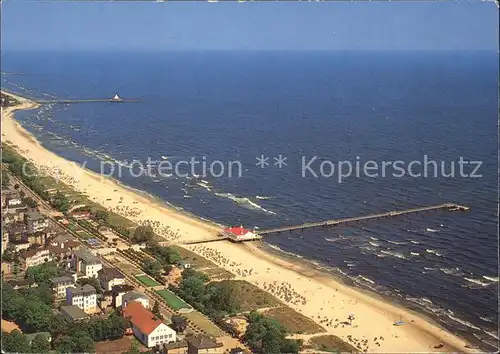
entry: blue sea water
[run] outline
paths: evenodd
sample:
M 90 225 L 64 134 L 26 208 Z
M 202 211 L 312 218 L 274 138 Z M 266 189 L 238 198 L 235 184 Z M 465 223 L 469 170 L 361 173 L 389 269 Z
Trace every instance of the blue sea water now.
M 144 100 L 139 103 L 48 104 L 35 111 L 17 113 L 17 119 L 51 151 L 78 162 L 88 161 L 87 167 L 97 171 L 102 160 L 128 166 L 132 160 L 178 161 L 191 159 L 242 163 L 241 177 L 132 177 L 127 174 L 119 179 L 127 185 L 150 193 L 181 209 L 221 224 L 263 228 L 435 204 L 452 201 L 472 207 L 468 213 L 431 212 L 323 229 L 270 235 L 265 239 L 270 245 L 306 259 L 396 300 L 424 311 L 455 332 L 498 347 L 498 211 L 497 169 L 498 155 L 498 57 L 496 53 L 362 52 L 63 52 L 9 52 L 2 55 L 2 87 L 36 99 L 103 98 L 115 95 Z M 330 177 L 302 176 L 301 159 L 318 158 L 312 167 L 318 173 L 321 162 L 329 174 L 329 161 L 378 161 L 423 161 L 425 154 L 429 160 L 445 161 L 447 174 L 453 160 L 457 177 L 394 177 L 390 168 L 387 177 L 349 176 L 340 183 L 336 172 Z M 459 177 L 459 158 L 469 161 L 482 161 L 478 178 Z M 270 165 L 259 169 L 256 157 L 268 156 Z M 285 167 L 273 165 L 279 154 L 287 158 Z

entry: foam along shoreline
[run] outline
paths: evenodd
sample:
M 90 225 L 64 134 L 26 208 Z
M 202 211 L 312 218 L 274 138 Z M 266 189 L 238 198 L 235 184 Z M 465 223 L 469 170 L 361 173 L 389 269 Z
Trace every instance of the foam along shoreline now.
M 324 327 L 327 333 L 336 335 L 348 342 L 348 336 L 362 340 L 367 339 L 368 352 L 440 352 L 447 351 L 476 352 L 477 350 L 465 348 L 467 341 L 428 321 L 422 316 L 365 293 L 359 289 L 347 286 L 328 273 L 312 269 L 299 260 L 291 261 L 268 252 L 257 243 L 234 244 L 227 241 L 186 247 L 209 259 L 242 278 L 273 294 L 295 309 Z M 10 94 L 20 102 L 18 106 L 2 109 L 2 140 L 11 142 L 20 154 L 39 167 L 43 167 L 79 192 L 84 193 L 93 201 L 140 224 L 150 221 L 156 221 L 155 231 L 161 236 L 172 241 L 186 241 L 213 238 L 222 228 L 187 215 L 132 190 L 112 180 L 85 169 L 47 150 L 13 118 L 15 110 L 38 108 L 37 104 L 18 96 Z M 346 320 L 351 313 L 356 317 L 351 326 L 338 326 L 334 328 L 334 324 Z M 394 326 L 394 322 L 401 319 L 406 323 L 402 326 Z M 433 347 L 442 342 L 445 347 L 438 349 Z M 383 336 L 376 346 L 374 340 Z

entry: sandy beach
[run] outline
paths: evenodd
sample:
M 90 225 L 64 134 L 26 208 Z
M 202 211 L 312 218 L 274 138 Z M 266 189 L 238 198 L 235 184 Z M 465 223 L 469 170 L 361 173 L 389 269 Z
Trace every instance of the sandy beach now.
M 225 241 L 213 243 L 184 246 L 216 263 L 236 275 L 236 279 L 244 279 L 271 293 L 296 310 L 323 326 L 328 334 L 334 334 L 353 344 L 360 343 L 362 348 L 369 352 L 390 352 L 473 351 L 465 347 L 466 341 L 431 323 L 419 315 L 339 282 L 329 275 L 297 262 L 276 257 L 265 252 L 257 243 L 237 244 Z M 22 103 L 14 108 L 7 108 L 2 111 L 2 141 L 12 143 L 23 156 L 80 192 L 84 193 L 97 203 L 140 224 L 151 223 L 158 234 L 170 241 L 180 243 L 184 241 L 214 238 L 220 230 L 217 226 L 192 218 L 121 185 L 64 159 L 42 147 L 37 140 L 15 121 L 13 115 L 16 110 L 37 108 L 36 104 L 19 97 L 15 97 Z M 351 313 L 355 318 L 350 326 L 342 324 Z M 406 323 L 402 326 L 393 326 L 394 322 L 402 319 Z M 438 350 L 432 347 L 441 342 L 446 345 Z

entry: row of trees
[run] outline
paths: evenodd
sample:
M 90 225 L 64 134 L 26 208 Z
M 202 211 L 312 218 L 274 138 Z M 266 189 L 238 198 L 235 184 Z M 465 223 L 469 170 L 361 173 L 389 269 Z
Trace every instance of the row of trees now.
M 1 180 L 1 187 L 2 189 L 6 189 L 10 184 L 10 179 L 8 175 L 2 171 L 0 176 Z
M 54 197 L 51 198 L 46 191 L 46 188 L 41 181 L 42 176 L 33 164 L 19 155 L 11 148 L 3 144 L 2 147 L 3 152 L 2 157 L 2 162 L 8 164 L 9 171 L 15 176 L 19 178 L 32 190 L 43 199 L 49 201 L 51 205 L 62 212 L 66 212 L 70 206 L 70 200 L 59 191 Z M 31 207 L 36 207 L 36 202 L 31 198 L 23 198 L 24 202 Z
M 15 176 L 19 177 L 25 184 L 41 197 L 44 199 L 48 199 L 48 195 L 45 191 L 45 187 L 40 183 L 40 177 L 39 173 L 34 165 L 30 162 L 19 155 L 11 148 L 3 144 L 2 145 L 2 162 L 8 164 L 9 171 Z

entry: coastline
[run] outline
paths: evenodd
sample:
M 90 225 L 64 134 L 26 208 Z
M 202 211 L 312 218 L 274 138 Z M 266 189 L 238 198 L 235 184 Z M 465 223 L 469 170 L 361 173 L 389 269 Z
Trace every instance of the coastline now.
M 300 260 L 289 260 L 285 257 L 275 255 L 257 243 L 251 243 L 239 245 L 225 241 L 198 246 L 183 246 L 213 261 L 229 271 L 253 269 L 253 274 L 244 276 L 246 280 L 284 300 L 280 295 L 269 290 L 269 284 L 287 284 L 306 299 L 306 303 L 285 303 L 324 327 L 328 334 L 334 334 L 347 341 L 348 334 L 358 338 L 367 338 L 370 343 L 370 351 L 387 352 L 474 351 L 464 347 L 467 342 L 433 323 L 423 316 L 400 306 L 391 303 L 379 295 L 375 296 L 345 284 L 334 276 L 324 271 L 316 270 Z M 36 139 L 14 119 L 14 111 L 25 109 L 36 109 L 38 105 L 21 97 L 10 94 L 20 101 L 20 105 L 2 110 L 2 138 L 11 142 L 20 154 L 32 160 L 36 166 L 48 166 L 52 173 L 61 174 L 61 180 L 81 192 L 86 194 L 95 202 L 138 223 L 148 220 L 160 221 L 176 233 L 174 237 L 160 228 L 156 230 L 160 235 L 171 241 L 187 241 L 214 237 L 221 229 L 217 226 L 171 207 L 150 195 L 133 189 L 115 180 L 103 177 L 66 160 L 44 148 Z M 344 321 L 349 313 L 354 313 L 357 319 L 352 323 L 358 327 L 337 328 L 326 327 L 318 320 L 319 316 Z M 372 339 L 378 336 L 385 337 L 380 346 L 372 345 Z M 401 318 L 407 323 L 403 326 L 396 327 L 392 324 Z M 432 347 L 442 341 L 446 347 L 437 350 Z M 237 266 L 230 265 L 233 261 Z

